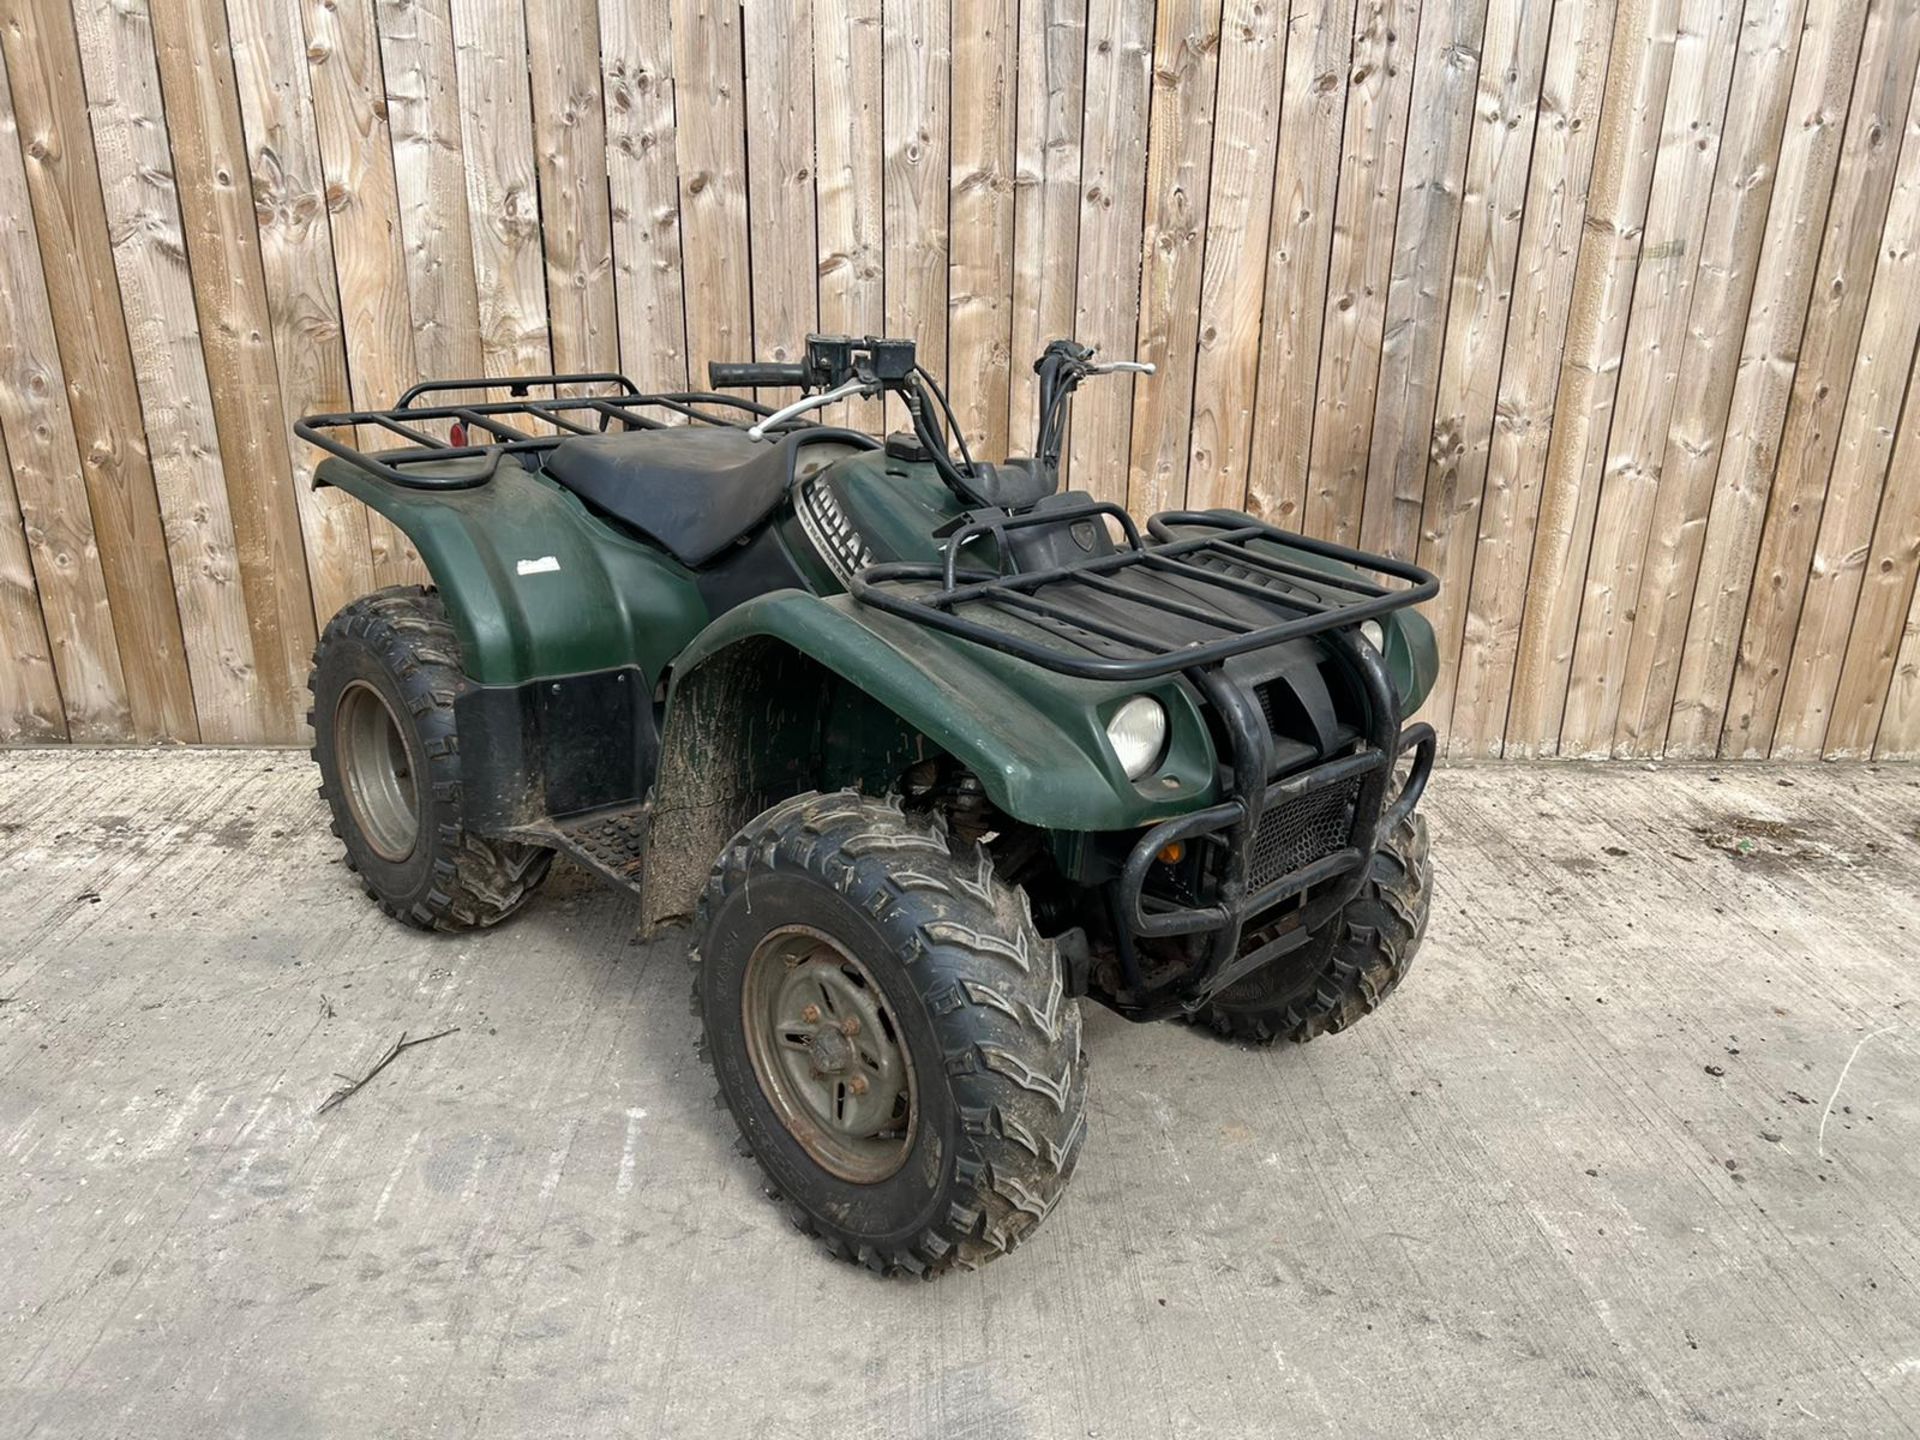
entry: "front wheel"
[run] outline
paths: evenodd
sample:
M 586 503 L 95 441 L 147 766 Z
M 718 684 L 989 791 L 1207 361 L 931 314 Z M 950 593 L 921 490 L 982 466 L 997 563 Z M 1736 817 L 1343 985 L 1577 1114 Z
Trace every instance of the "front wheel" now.
M 951 845 L 933 821 L 908 817 L 893 803 L 843 792 L 801 796 L 767 810 L 735 836 L 715 868 L 695 920 L 696 1000 L 721 1093 L 748 1147 L 801 1228 L 822 1238 L 830 1252 L 882 1273 L 929 1274 L 987 1263 L 1026 1238 L 1056 1204 L 1072 1172 L 1085 1129 L 1086 1074 L 1078 1003 L 1065 995 L 1063 967 L 1052 943 L 1038 936 L 1022 892 L 1001 882 L 977 844 Z
M 1433 878 L 1425 817 L 1414 815 L 1400 821 L 1374 851 L 1363 887 L 1322 933 L 1298 950 L 1226 988 L 1205 1010 L 1205 1020 L 1220 1036 L 1264 1042 L 1285 1038 L 1301 1042 L 1346 1028 L 1374 1010 L 1403 980 L 1424 937 L 1431 907 Z

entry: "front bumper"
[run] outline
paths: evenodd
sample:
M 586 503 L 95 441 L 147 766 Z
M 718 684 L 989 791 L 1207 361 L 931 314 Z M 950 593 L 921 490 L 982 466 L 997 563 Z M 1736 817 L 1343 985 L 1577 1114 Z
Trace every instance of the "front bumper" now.
M 1172 994 L 1140 1006 L 1155 1015 L 1197 1010 L 1224 987 L 1304 944 L 1360 892 L 1377 846 L 1420 802 L 1436 757 L 1436 734 L 1424 721 L 1400 728 L 1397 696 L 1378 651 L 1345 635 L 1340 641 L 1369 701 L 1369 732 L 1351 751 L 1271 782 L 1266 779 L 1269 734 L 1247 697 L 1214 669 L 1193 675 L 1220 714 L 1233 741 L 1234 790 L 1222 803 L 1164 821 L 1143 833 L 1130 851 L 1115 888 L 1116 925 L 1129 969 L 1138 972 L 1130 954 L 1135 939 L 1205 935 L 1196 966 Z M 1196 903 L 1182 903 L 1148 892 L 1159 855 L 1174 842 L 1209 847 L 1208 893 Z M 1391 798 L 1388 793 L 1400 758 L 1412 752 L 1408 779 Z M 1251 930 L 1256 944 L 1242 945 Z

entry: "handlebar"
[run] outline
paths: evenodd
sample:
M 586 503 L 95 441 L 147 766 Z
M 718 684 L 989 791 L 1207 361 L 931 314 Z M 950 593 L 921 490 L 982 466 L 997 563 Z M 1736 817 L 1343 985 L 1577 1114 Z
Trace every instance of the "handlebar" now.
M 807 369 L 802 363 L 766 362 L 730 362 L 710 361 L 708 366 L 710 383 L 715 389 L 801 386 L 807 382 Z

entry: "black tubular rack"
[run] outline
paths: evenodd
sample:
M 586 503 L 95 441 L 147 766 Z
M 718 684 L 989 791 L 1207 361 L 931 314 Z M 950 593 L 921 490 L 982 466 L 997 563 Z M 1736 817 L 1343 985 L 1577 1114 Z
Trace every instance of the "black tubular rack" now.
M 853 577 L 851 589 L 860 601 L 1070 676 L 1119 681 L 1137 681 L 1211 665 L 1239 654 L 1356 624 L 1432 598 L 1439 591 L 1437 577 L 1415 565 L 1278 529 L 1237 512 L 1165 512 L 1149 521 L 1146 540 L 1121 505 L 1089 501 L 1012 515 L 994 514 L 968 522 L 949 537 L 942 564 L 902 562 L 871 565 Z M 1110 518 L 1123 533 L 1113 552 L 1023 572 L 1013 562 L 1013 532 L 1032 526 L 1104 524 Z M 992 571 L 962 566 L 962 550 L 990 535 L 999 556 Z M 1263 547 L 1261 541 L 1336 563 L 1324 567 Z
M 624 375 L 610 372 L 438 380 L 414 385 L 391 409 L 308 416 L 294 425 L 299 437 L 389 483 L 417 489 L 464 489 L 484 484 L 494 475 L 503 456 L 541 453 L 574 436 L 663 427 L 671 415 L 692 424 L 743 425 L 774 413 L 772 408 L 739 396 L 708 392 L 643 393 Z M 368 434 L 394 437 L 396 447 L 372 451 L 355 442 L 357 436 Z M 508 399 L 449 399 L 464 394 L 484 396 L 505 389 Z M 437 432 L 455 425 L 462 427 L 464 444 Z M 446 461 L 481 460 L 479 466 L 439 469 Z M 545 434 L 525 426 L 550 426 Z

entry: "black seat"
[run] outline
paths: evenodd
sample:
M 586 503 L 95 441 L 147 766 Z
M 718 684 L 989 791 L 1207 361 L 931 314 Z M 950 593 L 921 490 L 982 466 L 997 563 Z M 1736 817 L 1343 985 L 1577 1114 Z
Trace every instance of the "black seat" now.
M 792 471 L 794 450 L 804 431 L 774 440 L 752 440 L 743 429 L 730 426 L 677 426 L 565 439 L 545 455 L 544 471 L 591 506 L 658 544 L 689 568 L 703 566 L 768 517 L 779 505 Z

